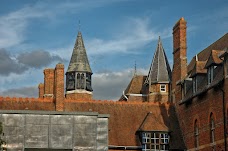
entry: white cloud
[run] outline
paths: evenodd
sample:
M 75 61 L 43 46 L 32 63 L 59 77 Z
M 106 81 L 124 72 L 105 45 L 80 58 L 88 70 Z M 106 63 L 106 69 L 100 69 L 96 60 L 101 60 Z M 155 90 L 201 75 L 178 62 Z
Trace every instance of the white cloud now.
M 29 7 L 28 6 L 16 11 L 0 17 L 0 41 L 0 48 L 6 48 L 17 45 L 21 43 L 25 40 L 25 32 L 27 27 L 29 23 L 29 19 L 38 18 L 42 17 L 47 16 L 47 12 L 39 10 L 40 9 L 36 8 Z
M 123 25 L 122 26 L 124 27 L 115 27 L 114 31 L 115 30 L 119 29 L 117 34 L 116 35 L 115 34 L 113 39 L 109 40 L 100 39 L 98 38 L 90 39 L 86 41 L 87 50 L 89 54 L 97 54 L 112 53 L 116 53 L 120 52 L 125 53 L 137 53 L 141 51 L 135 51 L 136 48 L 137 50 L 141 48 L 150 42 L 154 40 L 157 40 L 160 35 L 163 39 L 171 36 L 170 30 L 164 30 L 161 32 L 157 32 L 153 30 L 153 27 L 150 27 L 150 18 L 127 18 Z
M 131 69 L 126 69 L 126 70 L 115 72 L 109 72 L 97 73 L 93 74 L 93 78 L 92 85 L 94 90 L 93 94 L 94 99 L 107 100 L 118 100 L 122 94 L 123 90 L 125 90 L 127 87 L 133 76 L 134 71 Z M 147 75 L 148 71 L 149 70 L 143 69 L 142 68 L 137 70 L 138 71 L 137 74 L 140 75 Z

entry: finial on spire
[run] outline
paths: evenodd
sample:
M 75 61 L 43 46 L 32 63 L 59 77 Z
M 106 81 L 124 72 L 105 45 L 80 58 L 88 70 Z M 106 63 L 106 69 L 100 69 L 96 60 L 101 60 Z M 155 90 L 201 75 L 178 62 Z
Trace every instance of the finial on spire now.
M 135 67 L 134 72 L 134 76 L 138 75 L 137 74 L 137 70 L 136 61 L 135 62 L 135 66 L 134 69 Z
M 79 26 L 78 24 L 79 28 L 78 26 L 80 32 L 81 28 L 81 24 L 79 19 Z

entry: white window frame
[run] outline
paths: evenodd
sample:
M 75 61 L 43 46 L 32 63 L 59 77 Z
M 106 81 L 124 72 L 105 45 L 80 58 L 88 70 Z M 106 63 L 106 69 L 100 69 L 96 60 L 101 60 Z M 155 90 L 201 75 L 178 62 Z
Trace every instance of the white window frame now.
M 168 133 L 164 132 L 143 132 L 142 135 L 142 151 L 168 151 L 169 139 L 169 137 Z
M 166 85 L 165 84 L 161 84 L 160 87 L 160 92 L 166 92 Z

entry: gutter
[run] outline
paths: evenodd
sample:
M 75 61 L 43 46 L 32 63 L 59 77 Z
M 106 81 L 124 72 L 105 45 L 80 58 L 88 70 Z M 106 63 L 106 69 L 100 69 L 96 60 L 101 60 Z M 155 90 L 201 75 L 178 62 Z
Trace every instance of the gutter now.
M 118 146 L 114 145 L 110 145 L 109 144 L 108 149 L 117 150 L 140 150 L 143 148 L 140 146 Z

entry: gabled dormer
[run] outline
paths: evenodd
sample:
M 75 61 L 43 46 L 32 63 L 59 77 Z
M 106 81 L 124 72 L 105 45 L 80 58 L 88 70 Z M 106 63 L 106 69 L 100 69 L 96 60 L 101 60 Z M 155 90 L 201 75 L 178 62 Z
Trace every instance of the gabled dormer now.
M 192 78 L 192 88 L 193 94 L 197 92 L 199 88 L 200 84 L 203 80 L 204 79 L 207 72 L 207 70 L 205 68 L 206 61 L 198 61 L 197 56 L 196 54 L 196 58 L 195 65 L 190 75 L 190 78 Z
M 218 69 L 217 67 L 222 65 L 223 60 L 220 57 L 219 58 L 220 54 L 224 53 L 224 51 L 218 50 L 212 50 L 208 59 L 206 63 L 205 67 L 207 70 L 207 81 L 208 85 L 211 84 L 214 79 L 214 77 L 215 77 L 217 73 L 217 69 Z

